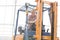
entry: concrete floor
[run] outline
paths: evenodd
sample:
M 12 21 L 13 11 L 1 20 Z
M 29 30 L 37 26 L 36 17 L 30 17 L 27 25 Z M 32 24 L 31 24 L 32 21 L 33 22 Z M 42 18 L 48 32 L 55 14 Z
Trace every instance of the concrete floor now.
M 0 40 L 12 40 L 12 37 L 6 36 L 0 36 Z

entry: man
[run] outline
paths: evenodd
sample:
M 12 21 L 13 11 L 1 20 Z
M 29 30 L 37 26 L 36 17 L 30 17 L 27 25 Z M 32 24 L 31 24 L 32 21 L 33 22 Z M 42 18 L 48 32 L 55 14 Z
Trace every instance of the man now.
M 36 18 L 36 13 L 34 9 L 31 13 L 31 15 L 29 15 L 28 20 L 29 30 L 31 30 L 35 31 L 36 30 L 35 26 L 37 26 L 35 24 L 36 20 L 37 16 Z

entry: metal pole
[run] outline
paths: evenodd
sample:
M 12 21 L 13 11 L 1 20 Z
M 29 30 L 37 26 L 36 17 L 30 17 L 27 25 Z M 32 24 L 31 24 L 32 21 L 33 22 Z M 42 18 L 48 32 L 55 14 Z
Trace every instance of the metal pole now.
M 28 7 L 27 3 L 25 4 L 26 8 L 26 24 L 25 29 L 24 40 L 28 40 Z
M 18 9 L 17 15 L 16 24 L 15 31 L 14 40 L 15 40 L 17 31 L 18 21 L 19 15 L 19 11 Z

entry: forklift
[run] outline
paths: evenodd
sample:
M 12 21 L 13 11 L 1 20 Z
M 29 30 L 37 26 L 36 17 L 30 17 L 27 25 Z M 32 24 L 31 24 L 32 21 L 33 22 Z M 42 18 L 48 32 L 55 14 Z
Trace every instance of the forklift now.
M 37 4 L 38 5 L 32 5 L 28 3 L 25 3 L 25 6 L 22 7 L 18 10 L 17 15 L 16 23 L 15 34 L 13 38 L 13 40 L 59 40 L 59 38 L 57 36 L 57 9 L 58 5 L 57 2 L 51 2 L 40 0 L 35 0 Z M 26 21 L 25 30 L 22 30 L 22 27 L 18 27 L 18 31 L 21 33 L 18 35 L 17 34 L 17 28 L 18 24 L 19 12 L 21 11 L 26 12 Z M 29 30 L 28 29 L 28 14 L 32 12 L 32 10 L 38 11 L 36 12 L 37 16 L 35 24 L 32 25 L 33 28 L 30 29 L 34 29 L 36 29 L 31 31 Z M 47 32 L 50 30 L 48 28 L 46 33 L 45 30 L 45 25 L 43 25 L 43 12 L 47 11 L 48 10 L 50 21 L 51 27 L 50 25 L 51 29 L 51 33 Z M 50 7 L 49 8 L 45 7 L 44 8 L 44 4 L 48 4 Z M 25 7 L 25 9 L 22 8 Z M 24 33 L 24 35 L 21 34 Z M 35 8 L 35 9 L 34 10 L 34 8 Z M 34 27 L 35 27 L 36 28 L 34 28 Z

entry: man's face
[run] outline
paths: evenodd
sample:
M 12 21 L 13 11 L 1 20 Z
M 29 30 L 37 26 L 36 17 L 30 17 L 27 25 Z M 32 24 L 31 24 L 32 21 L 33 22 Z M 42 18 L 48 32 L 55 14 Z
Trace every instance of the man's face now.
M 32 11 L 32 15 L 35 15 L 35 11 Z

